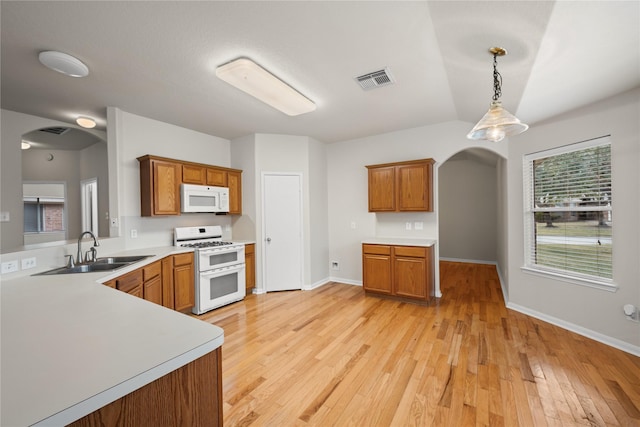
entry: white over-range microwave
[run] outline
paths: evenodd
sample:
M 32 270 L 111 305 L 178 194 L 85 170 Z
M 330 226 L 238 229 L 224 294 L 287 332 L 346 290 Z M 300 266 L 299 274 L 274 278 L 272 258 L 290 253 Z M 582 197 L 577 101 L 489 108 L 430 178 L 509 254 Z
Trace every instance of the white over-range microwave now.
M 193 213 L 197 212 L 204 213 L 212 212 L 217 213 L 224 213 L 229 212 L 229 189 L 225 187 L 208 186 L 188 184 L 181 184 L 181 212 L 189 213 Z

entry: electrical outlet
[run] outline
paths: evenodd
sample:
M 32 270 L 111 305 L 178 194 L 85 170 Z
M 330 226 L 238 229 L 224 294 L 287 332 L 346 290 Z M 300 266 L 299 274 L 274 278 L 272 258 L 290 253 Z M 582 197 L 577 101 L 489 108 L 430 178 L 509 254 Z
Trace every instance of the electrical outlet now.
M 130 231 L 130 235 L 132 239 L 137 238 L 138 236 L 137 230 L 135 229 L 131 229 Z
M 355 221 L 351 221 L 350 225 L 351 229 L 355 229 L 357 228 L 356 223 Z
M 21 260 L 21 270 L 25 270 L 37 267 L 36 266 L 36 260 L 35 256 L 30 258 L 26 258 Z
M 331 269 L 337 271 L 339 270 L 339 262 L 337 261 L 332 261 L 331 264 Z
M 422 221 L 418 221 L 414 223 L 414 229 L 417 230 L 423 230 L 423 223 Z
M 0 273 L 3 274 L 17 272 L 19 268 L 18 266 L 18 262 L 19 261 L 15 260 L 14 261 L 10 261 L 2 263 L 1 262 L 1 266 Z
M 412 228 L 412 223 L 410 222 L 406 222 L 405 226 L 406 228 L 406 230 L 411 230 Z
M 2 211 L 1 213 L 0 211 L 0 222 L 9 222 L 10 220 L 10 212 L 6 211 Z

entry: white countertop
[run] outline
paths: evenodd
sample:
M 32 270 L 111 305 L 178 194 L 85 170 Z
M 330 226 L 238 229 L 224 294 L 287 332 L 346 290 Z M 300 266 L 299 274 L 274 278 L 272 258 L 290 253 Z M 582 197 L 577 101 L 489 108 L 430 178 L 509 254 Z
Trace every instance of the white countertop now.
M 1 375 L 2 383 L 0 424 L 4 426 L 33 425 L 65 425 L 121 397 L 214 350 L 223 344 L 224 334 L 221 328 L 100 284 L 172 253 L 186 252 L 180 248 L 169 247 L 130 251 L 116 255 L 151 254 L 155 256 L 113 272 L 20 277 L 0 283 L 1 305 Z
M 362 241 L 363 244 L 395 245 L 396 246 L 419 246 L 430 247 L 436 244 L 436 239 L 412 238 L 406 238 L 384 237 L 372 237 Z

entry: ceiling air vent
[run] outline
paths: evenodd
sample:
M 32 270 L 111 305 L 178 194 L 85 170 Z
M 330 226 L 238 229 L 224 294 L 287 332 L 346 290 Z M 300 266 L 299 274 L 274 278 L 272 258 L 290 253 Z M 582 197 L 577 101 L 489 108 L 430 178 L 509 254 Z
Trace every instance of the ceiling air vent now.
M 57 135 L 62 135 L 67 132 L 70 128 L 62 127 L 48 127 L 50 128 L 46 128 L 40 129 L 40 131 Z
M 373 72 L 357 77 L 356 78 L 357 81 L 364 90 L 369 90 L 375 88 L 392 84 L 394 81 L 392 77 L 388 68 Z

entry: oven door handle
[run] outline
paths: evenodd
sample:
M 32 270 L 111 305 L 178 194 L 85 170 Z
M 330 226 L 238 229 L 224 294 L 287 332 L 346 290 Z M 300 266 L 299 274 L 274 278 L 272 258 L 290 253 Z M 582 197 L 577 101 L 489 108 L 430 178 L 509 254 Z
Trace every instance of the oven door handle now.
M 207 277 L 211 276 L 218 275 L 221 273 L 225 273 L 230 272 L 242 270 L 245 266 L 244 263 L 225 267 L 217 268 L 200 272 L 201 277 Z

